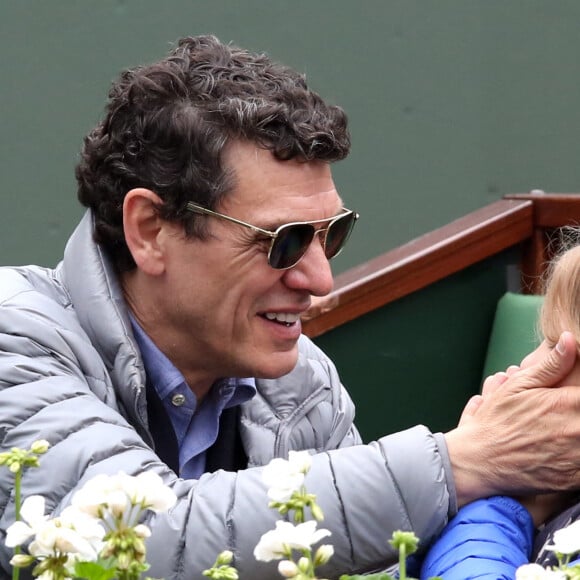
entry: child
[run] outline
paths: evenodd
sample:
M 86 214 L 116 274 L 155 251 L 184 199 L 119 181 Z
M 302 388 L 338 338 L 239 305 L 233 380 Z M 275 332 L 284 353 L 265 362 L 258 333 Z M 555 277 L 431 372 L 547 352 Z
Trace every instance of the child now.
M 553 533 L 580 518 L 580 503 L 570 504 L 579 499 L 577 495 L 551 493 L 545 495 L 518 499 L 501 496 L 480 500 L 463 507 L 447 526 L 428 552 L 421 569 L 421 579 L 440 576 L 447 580 L 469 580 L 475 578 L 492 580 L 515 579 L 517 568 L 529 562 L 536 562 L 545 567 L 558 564 L 554 552 L 544 547 L 552 543 Z M 475 414 L 484 397 L 489 396 L 512 374 L 531 364 L 557 342 L 562 330 L 572 331 L 580 346 L 580 244 L 566 251 L 554 262 L 549 276 L 539 324 L 544 339 L 541 345 L 521 362 L 520 367 L 511 367 L 504 373 L 498 373 L 485 380 L 481 395 L 474 397 L 467 405 L 460 422 L 467 421 Z M 580 384 L 580 360 L 562 384 Z M 536 535 L 535 528 L 556 512 L 561 512 L 546 524 Z

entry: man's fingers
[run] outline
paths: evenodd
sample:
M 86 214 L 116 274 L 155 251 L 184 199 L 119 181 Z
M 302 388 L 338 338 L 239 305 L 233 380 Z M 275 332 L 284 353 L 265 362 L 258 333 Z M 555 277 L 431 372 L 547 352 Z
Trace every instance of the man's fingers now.
M 482 395 L 485 396 L 490 394 L 496 390 L 500 386 L 509 378 L 507 372 L 498 372 L 494 374 L 487 377 L 484 381 L 482 388 Z
M 511 376 L 520 370 L 520 367 L 517 365 L 510 365 L 505 371 L 508 377 Z
M 473 395 L 468 401 L 463 410 L 458 424 L 460 425 L 468 421 L 474 416 L 478 409 L 481 405 L 483 401 L 483 396 L 479 395 Z
M 557 344 L 542 360 L 531 366 L 514 373 L 510 378 L 509 384 L 513 382 L 519 387 L 524 388 L 549 387 L 557 386 L 571 371 L 576 361 L 577 347 L 576 339 L 571 332 L 565 331 L 561 335 Z

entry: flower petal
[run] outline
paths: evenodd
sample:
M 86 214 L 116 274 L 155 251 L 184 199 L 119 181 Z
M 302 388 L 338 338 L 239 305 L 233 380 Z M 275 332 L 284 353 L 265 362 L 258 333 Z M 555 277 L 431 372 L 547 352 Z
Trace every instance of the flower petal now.
M 7 528 L 5 543 L 6 547 L 13 548 L 21 545 L 35 534 L 34 530 L 23 521 L 16 521 Z
M 45 509 L 45 497 L 38 495 L 33 495 L 26 498 L 22 504 L 20 513 L 23 520 L 27 522 L 32 526 L 46 520 L 47 518 L 44 513 Z

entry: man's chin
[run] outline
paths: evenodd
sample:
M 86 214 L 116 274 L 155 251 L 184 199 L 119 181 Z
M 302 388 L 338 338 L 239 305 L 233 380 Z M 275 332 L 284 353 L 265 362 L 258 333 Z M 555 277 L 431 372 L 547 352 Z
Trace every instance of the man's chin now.
M 290 351 L 281 353 L 279 352 L 272 354 L 266 362 L 256 369 L 254 376 L 255 378 L 270 379 L 277 379 L 291 372 L 296 367 L 298 360 L 298 349 L 297 346 Z

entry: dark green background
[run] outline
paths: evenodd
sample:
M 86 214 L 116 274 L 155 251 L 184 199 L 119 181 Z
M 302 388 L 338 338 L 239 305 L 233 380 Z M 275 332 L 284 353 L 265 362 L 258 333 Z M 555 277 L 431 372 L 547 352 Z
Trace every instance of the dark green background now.
M 345 203 L 363 215 L 348 250 L 335 261 L 339 272 L 512 192 L 538 188 L 569 193 L 580 190 L 578 147 L 580 116 L 580 2 L 572 0 L 246 0 L 242 1 L 144 0 L 0 0 L 0 264 L 55 263 L 81 211 L 76 201 L 73 171 L 82 137 L 100 117 L 109 85 L 121 69 L 160 58 L 179 36 L 209 32 L 251 49 L 262 50 L 306 73 L 311 85 L 332 102 L 342 105 L 350 116 L 353 145 L 352 155 L 334 170 Z M 494 306 L 506 284 L 503 263 L 486 263 L 319 339 L 332 355 L 359 405 L 361 425 L 367 437 L 420 420 L 442 429 L 454 423 L 459 402 L 477 387 Z
M 349 250 L 336 260 L 337 271 L 369 258 L 511 192 L 540 188 L 552 191 L 577 191 L 580 173 L 577 147 L 580 117 L 580 2 L 559 0 L 292 0 L 197 1 L 189 0 L 1 0 L 0 11 L 0 263 L 40 262 L 51 266 L 60 256 L 63 244 L 80 213 L 75 196 L 73 170 L 82 138 L 100 116 L 111 81 L 122 68 L 154 60 L 166 53 L 171 42 L 183 35 L 212 32 L 224 40 L 266 52 L 306 73 L 311 84 L 328 99 L 345 107 L 351 120 L 353 147 L 351 158 L 336 166 L 336 179 L 346 203 L 363 214 Z

